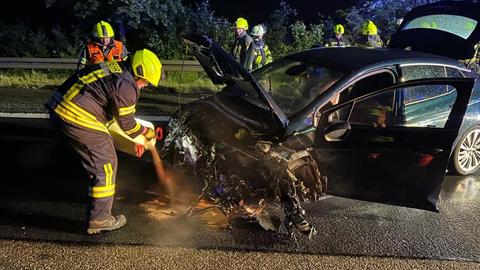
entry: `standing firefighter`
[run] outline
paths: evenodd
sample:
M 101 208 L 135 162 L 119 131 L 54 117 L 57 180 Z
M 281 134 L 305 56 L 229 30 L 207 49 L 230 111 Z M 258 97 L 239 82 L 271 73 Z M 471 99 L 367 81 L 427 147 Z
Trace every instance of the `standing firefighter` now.
M 345 27 L 341 24 L 338 24 L 334 26 L 334 35 L 332 38 L 328 39 L 326 45 L 325 43 L 325 47 L 345 47 L 349 46 L 349 44 L 347 40 L 345 39 L 343 35 L 345 31 L 344 28 Z
M 252 30 L 251 35 L 253 39 L 254 43 L 254 58 L 252 65 L 252 69 L 254 70 L 259 68 L 267 64 L 272 62 L 273 60 L 271 52 L 268 47 L 265 43 L 263 39 L 263 36 L 266 32 L 265 28 L 261 25 L 256 25 Z
M 131 137 L 143 136 L 146 141 L 150 141 L 156 135 L 154 130 L 140 125 L 135 119 L 135 108 L 139 95 L 139 90 L 150 84 L 157 86 L 161 77 L 162 66 L 156 54 L 146 49 L 136 52 L 131 60 L 131 64 L 113 62 L 104 62 L 86 67 L 78 71 L 63 83 L 46 104 L 51 120 L 55 127 L 63 133 L 65 138 L 79 156 L 82 164 L 89 177 L 89 200 L 87 216 L 88 222 L 87 234 L 93 234 L 118 229 L 126 224 L 126 219 L 124 215 L 113 216 L 111 212 L 115 190 L 117 166 L 117 158 L 112 138 L 105 125 L 114 118 L 125 133 Z
M 79 58 L 78 68 L 82 68 L 86 65 L 99 64 L 97 63 L 108 61 L 116 61 L 118 62 L 126 60 L 128 56 L 128 53 L 124 44 L 120 41 L 114 40 L 114 33 L 113 29 L 110 24 L 104 21 L 101 21 L 95 25 L 93 29 L 91 39 L 82 50 Z
M 475 52 L 473 58 L 466 60 L 463 61 L 467 67 L 477 72 L 478 73 L 480 73 L 480 42 L 475 45 Z
M 253 40 L 247 33 L 248 27 L 248 23 L 246 19 L 242 18 L 238 18 L 236 21 L 234 26 L 235 40 L 231 49 L 231 53 L 238 62 L 249 71 L 252 70 L 253 55 L 254 51 L 253 44 Z
M 371 20 L 368 20 L 363 24 L 362 29 L 362 34 L 359 40 L 356 44 L 356 46 L 362 47 L 373 48 L 383 47 L 383 42 L 378 34 L 378 30 L 376 26 Z

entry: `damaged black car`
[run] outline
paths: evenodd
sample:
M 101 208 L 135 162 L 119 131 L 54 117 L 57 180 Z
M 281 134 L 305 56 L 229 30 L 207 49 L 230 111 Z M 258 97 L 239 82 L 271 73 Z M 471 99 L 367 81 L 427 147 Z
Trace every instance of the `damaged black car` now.
M 294 228 L 309 236 L 316 233 L 300 203 L 315 201 L 325 194 L 435 211 L 443 179 L 447 170 L 461 174 L 471 174 L 480 167 L 480 94 L 479 75 L 457 60 L 473 58 L 475 44 L 479 41 L 478 8 L 472 8 L 473 3 L 442 2 L 417 8 L 408 13 L 398 31 L 392 37 L 387 49 L 345 48 L 317 48 L 289 55 L 251 73 L 245 70 L 234 58 L 207 36 L 192 34 L 183 34 L 183 39 L 214 83 L 226 86 L 213 96 L 190 103 L 180 109 L 170 122 L 162 153 L 163 159 L 169 161 L 173 167 L 189 166 L 204 184 L 202 196 L 210 200 L 229 214 L 246 201 L 261 204 L 268 198 L 280 202 L 284 211 L 284 223 L 289 231 Z

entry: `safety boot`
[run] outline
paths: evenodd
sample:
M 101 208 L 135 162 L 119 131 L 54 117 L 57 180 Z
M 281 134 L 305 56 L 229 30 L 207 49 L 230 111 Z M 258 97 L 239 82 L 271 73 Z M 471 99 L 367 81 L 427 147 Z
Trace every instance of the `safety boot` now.
M 307 221 L 304 215 L 299 213 L 295 213 L 287 217 L 286 219 L 287 225 L 287 229 L 288 227 L 290 231 L 292 227 L 294 227 L 303 234 L 307 236 L 310 239 L 315 235 L 317 234 L 317 231 L 313 225 Z
M 120 215 L 116 216 L 111 216 L 107 218 L 104 220 L 96 221 L 98 220 L 93 220 L 89 222 L 87 230 L 87 234 L 91 235 L 93 234 L 97 234 L 103 231 L 110 231 L 118 229 L 122 227 L 126 224 L 126 217 L 123 215 Z

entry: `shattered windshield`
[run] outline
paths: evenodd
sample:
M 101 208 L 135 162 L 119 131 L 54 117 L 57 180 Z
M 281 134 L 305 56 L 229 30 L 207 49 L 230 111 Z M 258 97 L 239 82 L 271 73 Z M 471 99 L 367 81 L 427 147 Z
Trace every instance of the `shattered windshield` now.
M 291 116 L 305 107 L 313 101 L 317 97 L 342 77 L 344 74 L 340 71 L 324 67 L 318 64 L 312 64 L 291 60 L 284 59 L 277 62 L 268 68 L 255 73 L 254 75 L 266 91 L 272 96 L 274 100 L 279 106 L 286 116 Z

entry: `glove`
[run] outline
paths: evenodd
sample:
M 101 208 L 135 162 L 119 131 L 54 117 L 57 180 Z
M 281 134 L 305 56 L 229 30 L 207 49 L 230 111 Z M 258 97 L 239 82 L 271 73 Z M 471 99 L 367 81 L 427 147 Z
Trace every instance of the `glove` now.
M 146 139 L 150 141 L 151 140 L 157 137 L 155 136 L 157 135 L 154 129 L 152 128 L 150 128 L 144 127 L 144 131 L 142 133 L 143 137 L 144 135 Z

